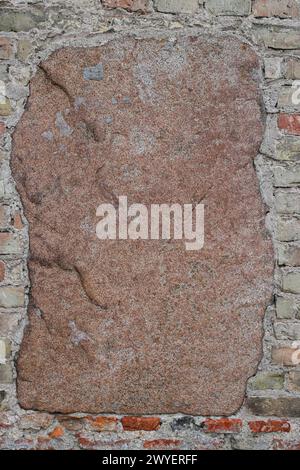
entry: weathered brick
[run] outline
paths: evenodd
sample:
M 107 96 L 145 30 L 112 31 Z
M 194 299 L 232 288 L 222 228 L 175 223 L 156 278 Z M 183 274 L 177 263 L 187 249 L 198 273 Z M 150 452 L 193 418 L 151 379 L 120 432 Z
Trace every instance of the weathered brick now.
M 0 137 L 5 133 L 6 129 L 5 123 L 4 122 L 0 122 Z
M 18 212 L 16 212 L 13 216 L 13 225 L 15 229 L 19 230 L 23 229 L 24 225 L 23 223 L 21 214 Z
M 57 439 L 61 438 L 64 434 L 64 428 L 61 426 L 57 426 L 48 434 L 51 439 Z
M 276 227 L 276 238 L 280 241 L 295 241 L 300 240 L 300 218 L 294 217 L 287 218 L 281 217 L 280 216 L 277 220 Z
M 38 413 L 34 412 L 34 413 L 25 414 L 21 416 L 19 424 L 21 429 L 31 430 L 35 430 L 46 429 L 51 426 L 51 425 L 53 421 L 53 416 L 52 416 L 47 413 Z
M 296 164 L 292 166 L 291 165 L 287 166 L 276 166 L 274 169 L 274 185 L 277 187 L 289 187 L 300 184 L 300 164 Z
M 296 294 L 300 294 L 300 272 L 287 272 L 289 273 L 284 273 L 282 277 L 282 289 L 286 292 L 294 293 Z
M 284 339 L 295 340 L 300 340 L 300 323 L 282 322 L 276 322 L 274 325 L 274 329 L 276 338 L 280 340 L 286 340 Z
M 287 366 L 295 366 L 299 364 L 300 364 L 300 349 L 288 347 L 276 348 L 274 347 L 272 350 L 272 362 L 276 364 Z
M 1 232 L 0 235 L 0 254 L 16 254 L 20 253 L 21 250 L 20 243 L 19 239 L 13 234 L 8 232 Z
M 283 59 L 279 57 L 266 57 L 264 61 L 265 74 L 265 78 L 270 79 L 276 79 L 281 78 L 282 74 L 282 65 Z
M 7 60 L 12 59 L 14 56 L 13 49 L 13 45 L 11 41 L 8 38 L 4 37 L 0 37 L 0 59 Z
M 43 11 L 36 8 L 32 9 L 27 8 L 26 10 L 17 10 L 1 8 L 0 13 L 0 31 L 13 32 L 26 32 L 38 27 L 45 19 L 45 14 Z
M 260 372 L 256 374 L 256 376 L 252 379 L 251 379 L 249 383 L 249 387 L 254 390 L 258 390 L 279 389 L 283 389 L 284 385 L 284 377 L 282 374 L 274 372 Z
M 287 60 L 286 65 L 285 76 L 286 78 L 295 80 L 296 79 L 300 79 L 300 60 L 295 58 L 292 58 Z
M 300 135 L 300 115 L 298 114 L 290 114 L 280 113 L 278 119 L 278 128 L 282 130 L 289 134 L 298 135 Z
M 247 400 L 247 407 L 256 415 L 263 416 L 296 417 L 300 417 L 300 397 L 284 397 L 276 398 L 254 397 L 249 397 Z
M 255 0 L 253 7 L 253 13 L 255 17 L 268 17 L 291 18 L 300 18 L 300 3 L 296 0 Z
M 126 416 L 121 419 L 121 422 L 124 430 L 127 431 L 138 431 L 136 430 L 153 431 L 159 429 L 161 422 L 160 418 L 156 417 L 142 417 Z
M 300 450 L 300 442 L 298 441 L 292 440 L 274 439 L 272 443 L 272 449 L 275 450 Z
M 0 115 L 5 117 L 11 115 L 12 111 L 11 103 L 10 103 L 9 99 L 6 98 L 5 100 L 0 100 Z
M 83 419 L 79 417 L 75 416 L 69 416 L 59 415 L 58 414 L 57 419 L 62 426 L 66 429 L 73 432 L 76 431 L 80 431 L 83 427 Z
M 1 335 L 7 335 L 15 331 L 18 324 L 18 315 L 10 312 L 6 314 L 5 313 L 1 313 L 0 318 L 0 327 Z
M 281 266 L 296 266 L 294 267 L 300 266 L 300 245 L 294 244 L 287 245 L 285 244 L 281 244 L 281 245 L 277 247 L 277 251 L 278 263 Z
M 27 39 L 19 39 L 18 43 L 17 44 L 17 58 L 22 61 L 24 62 L 27 60 L 31 53 L 33 49 L 33 47 L 31 41 Z
M 111 432 L 113 431 L 117 431 L 118 425 L 118 419 L 114 417 L 97 417 L 87 416 L 86 419 L 91 426 L 95 431 L 100 431 L 98 432 L 107 431 Z
M 169 449 L 177 449 L 182 443 L 182 441 L 178 439 L 154 439 L 156 440 L 152 440 L 144 441 L 143 446 L 146 449 L 162 449 L 160 450 Z
M 277 190 L 275 194 L 275 206 L 278 213 L 283 213 L 287 214 L 300 213 L 300 192 L 285 191 Z
M 25 292 L 23 287 L 18 287 L 5 286 L 1 287 L 0 288 L 0 307 L 8 308 L 19 307 L 23 307 L 25 302 Z
M 300 39 L 300 31 L 296 29 L 290 28 L 278 28 L 262 27 L 258 26 L 254 31 L 254 35 L 258 41 L 262 43 L 267 47 L 274 49 L 284 49 L 288 50 L 299 49 Z
M 277 105 L 279 109 L 283 111 L 289 109 L 287 108 L 292 108 L 292 110 L 299 111 L 300 109 L 299 94 L 298 87 L 290 86 L 282 86 L 279 92 L 278 101 Z
M 10 356 L 11 352 L 11 345 L 10 341 L 6 338 L 2 338 L 4 339 L 0 339 L 0 364 L 4 364 L 5 363 L 7 358 Z
M 288 375 L 287 386 L 288 390 L 290 391 L 299 392 L 300 390 L 300 371 L 290 371 Z
M 5 278 L 5 263 L 2 261 L 0 261 L 0 282 L 3 282 Z
M 191 14 L 196 12 L 198 8 L 199 4 L 198 0 L 155 0 L 154 4 L 156 9 L 161 12 L 170 13 L 184 13 Z
M 206 0 L 205 5 L 209 12 L 216 15 L 223 15 L 230 16 L 228 15 L 237 16 L 246 16 L 250 14 L 251 10 L 251 0 Z
M 0 364 L 0 383 L 5 384 L 9 384 L 13 382 L 13 376 L 12 369 L 11 365 L 7 363 L 8 364 Z
M 276 159 L 284 161 L 300 161 L 300 137 L 286 136 L 285 137 L 276 143 L 276 150 L 275 155 Z
M 109 8 L 122 8 L 133 12 L 140 11 L 145 13 L 146 12 L 150 11 L 150 1 L 148 0 L 102 0 L 103 6 Z
M 203 428 L 205 432 L 214 433 L 237 433 L 241 431 L 242 427 L 242 420 L 237 418 L 227 418 L 211 419 L 209 418 L 205 420 L 203 424 Z
M 297 310 L 297 306 L 295 301 L 293 299 L 276 296 L 276 314 L 278 319 L 293 319 Z
M 2 403 L 5 399 L 6 397 L 6 392 L 2 390 L 0 390 L 0 408 Z
M 249 421 L 248 425 L 250 429 L 253 433 L 263 433 L 284 432 L 290 432 L 291 428 L 290 424 L 288 421 L 284 420 L 269 420 L 265 421 L 263 420 L 258 420 L 256 421 Z
M 0 206 L 0 228 L 3 229 L 8 228 L 8 227 L 10 223 L 10 214 L 9 207 L 7 206 L 2 206 L 4 205 Z

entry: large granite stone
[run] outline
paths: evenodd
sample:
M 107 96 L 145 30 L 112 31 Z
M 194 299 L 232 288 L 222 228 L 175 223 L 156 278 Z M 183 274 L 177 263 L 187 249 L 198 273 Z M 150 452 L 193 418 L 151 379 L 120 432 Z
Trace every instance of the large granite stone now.
M 271 244 L 264 227 L 264 211 L 253 163 L 259 147 L 264 126 L 259 89 L 259 63 L 254 51 L 235 37 L 182 37 L 176 41 L 122 38 L 95 48 L 58 50 L 40 65 L 32 83 L 27 108 L 14 134 L 12 162 L 13 174 L 22 199 L 30 230 L 30 252 L 29 265 L 31 284 L 29 318 L 18 361 L 18 396 L 22 407 L 54 412 L 183 413 L 206 415 L 224 415 L 234 413 L 243 402 L 246 381 L 255 371 L 261 356 L 262 342 L 262 320 L 265 307 L 270 301 L 273 264 Z M 186 251 L 184 241 L 99 240 L 96 236 L 96 209 L 100 203 L 111 202 L 116 205 L 119 195 L 127 195 L 129 203 L 195 203 L 201 201 L 205 204 L 205 245 L 201 251 Z

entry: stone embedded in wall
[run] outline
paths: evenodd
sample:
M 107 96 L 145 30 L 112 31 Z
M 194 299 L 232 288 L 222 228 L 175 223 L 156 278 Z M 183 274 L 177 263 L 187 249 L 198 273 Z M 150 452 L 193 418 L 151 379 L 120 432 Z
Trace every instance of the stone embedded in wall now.
M 12 170 L 29 224 L 30 246 L 29 268 L 31 284 L 29 318 L 18 361 L 18 398 L 24 408 L 54 412 L 96 412 L 136 414 L 175 413 L 206 415 L 226 415 L 235 412 L 242 405 L 247 380 L 255 371 L 261 357 L 264 308 L 270 302 L 273 266 L 271 242 L 264 229 L 264 211 L 253 163 L 261 142 L 264 125 L 260 107 L 259 62 L 252 48 L 231 36 L 203 36 L 166 40 L 121 38 L 100 47 L 79 49 L 68 48 L 57 51 L 41 64 L 32 82 L 27 108 L 13 136 Z M 96 236 L 96 208 L 102 203 L 118 204 L 119 195 L 128 195 L 128 203 L 205 203 L 205 244 L 201 251 L 186 251 L 183 240 L 99 240 Z

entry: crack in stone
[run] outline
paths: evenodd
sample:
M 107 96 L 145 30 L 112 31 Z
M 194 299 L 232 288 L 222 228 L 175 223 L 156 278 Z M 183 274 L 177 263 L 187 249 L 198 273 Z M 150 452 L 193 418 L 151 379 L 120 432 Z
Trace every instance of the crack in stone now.
M 62 84 L 53 78 L 49 72 L 42 63 L 38 65 L 38 67 L 44 74 L 46 79 L 55 87 L 59 89 L 66 95 L 71 106 L 73 106 L 73 99 L 66 87 Z

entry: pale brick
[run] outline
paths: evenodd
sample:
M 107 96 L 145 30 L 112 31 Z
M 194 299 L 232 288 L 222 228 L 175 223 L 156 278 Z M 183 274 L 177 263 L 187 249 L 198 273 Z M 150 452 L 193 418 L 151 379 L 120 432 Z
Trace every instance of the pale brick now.
M 229 16 L 246 16 L 250 14 L 251 10 L 251 0 L 206 0 L 205 5 L 208 11 L 213 14 L 218 15 Z
M 279 57 L 267 57 L 269 58 L 265 58 L 264 62 L 265 72 L 265 77 L 268 79 L 277 79 L 281 78 L 282 74 L 282 65 L 283 59 Z
M 295 244 L 287 245 L 281 244 L 281 245 L 277 247 L 278 260 L 278 264 L 281 266 L 300 266 L 300 245 Z
M 300 61 L 299 59 L 291 58 L 292 59 L 288 59 L 286 65 L 286 70 L 285 74 L 286 78 L 291 79 L 300 79 Z
M 275 389 L 273 390 L 283 389 L 284 385 L 284 377 L 282 374 L 274 372 L 259 372 L 259 373 L 249 381 L 249 385 L 250 389 L 257 390 L 262 390 Z
M 12 109 L 10 101 L 6 98 L 5 100 L 0 100 L 0 116 L 4 116 L 5 117 L 11 115 L 12 111 Z
M 283 273 L 282 278 L 282 289 L 286 292 L 294 293 L 296 294 L 300 294 L 300 272 L 289 272 L 287 273 Z
M 19 307 L 23 307 L 25 302 L 25 292 L 23 287 L 13 287 L 7 286 L 9 287 L 0 287 L 0 307 L 8 308 Z
M 26 32 L 38 27 L 45 19 L 45 13 L 39 9 L 36 8 L 32 9 L 28 8 L 25 10 L 1 9 L 0 20 L 0 30 L 8 32 Z
M 300 218 L 294 217 L 287 218 L 281 217 L 277 219 L 276 230 L 276 238 L 280 241 L 295 241 L 300 240 Z
M 288 187 L 300 184 L 300 164 L 296 164 L 292 166 L 276 166 L 274 169 L 274 185 L 277 187 Z
M 288 375 L 287 387 L 289 391 L 300 392 L 300 371 L 290 371 Z
M 278 340 L 300 340 L 300 323 L 282 322 L 275 322 L 274 327 L 275 335 Z
M 12 367 L 11 364 L 0 364 L 0 383 L 3 384 L 7 384 L 12 383 L 13 379 Z
M 254 30 L 254 34 L 258 41 L 262 43 L 267 47 L 275 49 L 284 49 L 288 50 L 299 49 L 300 39 L 300 31 L 296 29 L 290 28 L 277 28 L 272 29 L 265 27 L 258 27 Z
M 6 397 L 6 392 L 2 390 L 0 392 L 0 408 L 2 404 Z
M 11 352 L 11 345 L 10 341 L 6 338 L 1 339 L 0 337 L 0 364 L 4 364 L 5 363 L 7 358 L 10 356 Z
M 276 209 L 278 213 L 284 213 L 289 214 L 296 213 L 300 213 L 300 192 L 292 192 L 277 190 L 275 196 L 275 201 Z
M 199 4 L 198 0 L 155 0 L 154 4 L 156 9 L 161 12 L 170 13 L 184 13 L 191 14 L 196 12 L 198 8 Z
M 300 397 L 282 397 L 278 398 L 252 397 L 247 398 L 247 407 L 251 410 L 253 414 L 260 416 L 268 416 L 291 417 L 300 417 Z
M 279 93 L 278 100 L 278 108 L 281 110 L 291 109 L 296 111 L 300 111 L 300 102 L 299 98 L 300 94 L 298 90 L 299 90 L 299 87 L 289 86 L 286 86 L 282 87 Z
M 1 229 L 5 228 L 9 228 L 8 227 L 10 223 L 10 211 L 8 206 L 0 206 L 0 227 Z
M 17 314 L 10 313 L 4 314 L 6 313 L 1 313 L 0 318 L 0 327 L 1 335 L 7 335 L 15 332 L 16 329 L 18 325 L 19 320 Z
M 282 161 L 299 161 L 300 163 L 300 138 L 298 137 L 291 136 L 287 136 L 282 139 L 276 143 L 276 147 L 275 158 Z
M 300 18 L 300 5 L 298 0 L 255 0 L 253 7 L 253 13 L 255 17 L 268 17 L 291 18 Z
M 21 39 L 18 41 L 17 48 L 17 55 L 18 59 L 25 62 L 27 60 L 31 53 L 33 49 L 32 42 L 27 39 Z
M 8 38 L 4 37 L 0 37 L 0 59 L 6 60 L 11 59 L 14 57 L 13 49 L 13 45 L 11 41 Z
M 20 253 L 21 249 L 20 245 L 20 241 L 13 233 L 5 232 L 1 232 L 0 235 L 0 254 L 16 254 Z
M 278 319 L 293 319 L 296 312 L 297 308 L 296 302 L 293 299 L 281 297 L 277 296 L 276 301 L 276 314 Z

